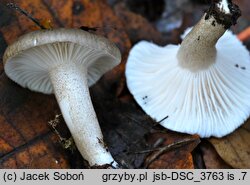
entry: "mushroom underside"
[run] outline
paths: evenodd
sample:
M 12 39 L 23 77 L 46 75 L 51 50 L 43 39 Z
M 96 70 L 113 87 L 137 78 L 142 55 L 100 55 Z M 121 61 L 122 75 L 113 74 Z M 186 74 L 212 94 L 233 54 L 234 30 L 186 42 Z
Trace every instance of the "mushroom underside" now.
M 6 74 L 14 81 L 19 84 L 23 87 L 28 88 L 34 91 L 41 92 L 47 94 L 53 93 L 53 89 L 49 77 L 49 72 L 55 68 L 66 63 L 75 63 L 80 68 L 82 68 L 82 71 L 86 70 L 88 74 L 88 85 L 90 86 L 94 84 L 103 74 L 112 68 L 117 65 L 117 61 L 107 54 L 107 53 L 83 46 L 75 43 L 69 42 L 56 42 L 54 43 L 45 44 L 28 49 L 18 54 L 11 58 L 6 62 L 5 67 Z
M 180 46 L 170 45 L 164 47 L 160 47 L 148 42 L 142 41 L 135 46 L 130 53 L 126 69 L 127 84 L 130 91 L 143 110 L 162 125 L 167 128 L 175 131 L 192 134 L 198 134 L 202 137 L 208 137 L 212 136 L 221 137 L 230 133 L 242 124 L 248 117 L 250 113 L 250 59 L 248 51 L 229 30 L 219 40 L 216 46 L 217 51 L 216 62 L 207 69 L 196 72 L 192 72 L 179 66 L 176 56 Z

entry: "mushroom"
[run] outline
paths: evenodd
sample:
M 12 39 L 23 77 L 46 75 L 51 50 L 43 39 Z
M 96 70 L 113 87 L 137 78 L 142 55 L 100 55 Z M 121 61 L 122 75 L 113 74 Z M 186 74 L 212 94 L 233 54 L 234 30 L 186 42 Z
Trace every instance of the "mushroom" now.
M 92 34 L 79 29 L 69 29 L 61 28 L 50 30 L 41 30 L 29 33 L 24 35 L 6 49 L 3 59 L 4 63 L 4 69 L 8 77 L 23 87 L 38 92 L 46 94 L 54 93 L 65 121 L 71 133 L 77 147 L 84 158 L 88 161 L 91 166 L 97 165 L 111 164 L 117 168 L 117 164 L 106 147 L 103 141 L 103 136 L 91 100 L 89 92 L 89 86 L 93 85 L 104 73 L 120 63 L 121 56 L 117 47 L 112 43 L 103 37 Z
M 233 131 L 243 123 L 248 117 L 250 113 L 250 59 L 248 51 L 231 31 L 226 31 L 230 26 L 235 24 L 240 14 L 238 6 L 227 0 L 220 0 L 211 5 L 209 9 L 201 19 L 187 35 L 184 39 L 181 45 L 169 45 L 161 47 L 149 42 L 141 41 L 134 46 L 130 52 L 126 66 L 126 72 L 127 86 L 137 102 L 145 112 L 157 121 L 163 126 L 174 131 L 191 134 L 198 134 L 202 137 L 208 137 L 212 136 L 219 137 L 225 136 Z

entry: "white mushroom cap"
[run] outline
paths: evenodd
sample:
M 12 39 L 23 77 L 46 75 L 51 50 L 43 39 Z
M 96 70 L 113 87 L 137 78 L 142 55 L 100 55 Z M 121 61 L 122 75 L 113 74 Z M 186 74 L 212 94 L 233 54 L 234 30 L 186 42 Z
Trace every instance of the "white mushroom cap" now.
M 72 62 L 77 63 L 79 68 L 82 68 L 88 72 L 88 83 L 90 87 L 93 84 L 106 72 L 115 66 L 120 63 L 121 56 L 119 51 L 115 45 L 104 38 L 84 31 L 79 29 L 71 29 L 59 28 L 61 29 L 45 30 L 41 30 L 29 33 L 22 36 L 14 43 L 8 47 L 4 55 L 3 59 L 7 76 L 17 83 L 34 91 L 50 94 L 53 90 L 48 74 L 50 70 L 63 63 Z
M 177 53 L 180 47 L 179 45 L 169 45 L 161 47 L 149 42 L 141 41 L 133 47 L 129 55 L 126 67 L 126 75 L 128 88 L 133 95 L 135 99 L 145 112 L 157 121 L 163 126 L 169 129 L 180 132 L 192 134 L 198 134 L 202 137 L 216 136 L 221 137 L 231 132 L 241 125 L 248 117 L 250 113 L 250 59 L 248 51 L 231 31 L 227 31 L 218 41 L 216 47 L 217 53 L 215 62 L 206 69 L 194 72 L 178 66 Z

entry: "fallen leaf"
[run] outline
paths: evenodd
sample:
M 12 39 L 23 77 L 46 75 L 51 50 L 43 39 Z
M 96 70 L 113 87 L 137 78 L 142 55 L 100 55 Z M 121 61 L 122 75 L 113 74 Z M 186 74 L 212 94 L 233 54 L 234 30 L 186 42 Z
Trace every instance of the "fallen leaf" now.
M 47 123 L 59 110 L 54 97 L 37 93 L 33 93 L 16 85 L 16 84 L 8 79 L 4 73 L 0 77 L 0 144 L 0 168 L 69 168 L 68 160 L 65 153 L 58 143 L 55 135 L 51 131 Z
M 121 19 L 124 25 L 124 27 L 130 38 L 133 44 L 141 40 L 145 40 L 152 41 L 156 43 L 161 45 L 166 44 L 166 41 L 159 31 L 157 31 L 145 18 L 138 14 L 129 11 L 124 3 L 118 3 L 115 7 L 115 11 L 117 16 Z
M 17 148 L 0 159 L 0 168 L 30 168 L 28 169 L 37 168 L 68 168 L 70 167 L 67 159 L 63 154 L 62 149 L 57 147 L 57 141 L 54 136 L 50 133 L 46 133 L 43 137 L 39 137 L 35 139 L 30 142 L 25 144 L 18 147 Z
M 73 21 L 73 16 L 72 14 L 73 10 L 71 9 L 75 8 L 73 6 L 73 1 L 71 0 L 59 0 L 61 1 L 55 0 L 42 0 L 42 1 L 47 8 L 49 12 L 50 12 L 53 17 L 55 22 L 56 22 L 59 27 L 72 27 Z
M 250 168 L 250 142 L 249 144 L 250 138 L 250 131 L 249 127 L 250 123 L 250 119 L 245 124 L 235 131 L 229 135 L 222 138 L 213 138 L 209 139 L 209 140 L 215 148 L 218 153 L 224 161 L 233 167 L 233 168 L 248 169 Z
M 7 153 L 9 153 L 12 149 L 13 151 L 13 147 L 2 138 L 0 138 L 0 156 L 2 156 Z M 4 120 L 1 120 L 3 118 L 0 118 L 0 121 L 1 122 Z
M 7 43 L 3 46 L 5 47 L 1 47 L 1 54 L 3 54 L 4 51 L 7 46 L 6 44 L 10 44 L 14 42 L 21 34 L 22 36 L 22 31 L 20 29 L 19 24 L 15 16 L 14 17 L 12 13 L 9 9 L 9 11 L 5 11 L 1 12 L 1 20 L 6 18 L 6 17 L 10 16 L 13 18 L 8 20 L 10 21 L 10 22 L 3 24 L 5 25 L 0 26 L 0 30 L 1 34 L 0 33 L 1 39 L 1 44 L 3 43 Z M 6 10 L 8 8 L 4 6 L 3 6 Z M 2 55 L 1 56 L 2 59 Z
M 199 146 L 201 151 L 202 152 L 205 165 L 206 169 L 231 169 L 232 167 L 227 164 L 218 154 L 214 147 L 208 142 L 203 141 Z
M 97 32 L 95 33 L 98 33 L 108 38 L 112 41 L 118 46 L 120 50 L 123 55 L 127 54 L 129 50 L 131 47 L 131 43 L 129 38 L 125 31 L 123 26 L 120 20 L 115 14 L 113 10 L 111 8 L 105 1 L 101 0 L 91 1 L 93 0 L 76 0 L 74 1 L 73 10 L 73 27 L 75 27 L 80 28 L 81 26 L 90 27 L 97 27 L 99 28 Z

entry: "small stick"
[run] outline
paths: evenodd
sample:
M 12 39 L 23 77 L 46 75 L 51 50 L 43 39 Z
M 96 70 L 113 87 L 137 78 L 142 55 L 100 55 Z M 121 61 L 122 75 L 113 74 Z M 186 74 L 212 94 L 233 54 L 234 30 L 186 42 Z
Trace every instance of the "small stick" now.
M 186 139 L 179 141 L 176 142 L 162 147 L 156 148 L 151 150 L 145 151 L 140 152 L 140 153 L 144 152 L 149 153 L 155 151 L 155 152 L 151 158 L 150 156 L 150 158 L 146 164 L 145 163 L 145 168 L 149 168 L 147 167 L 160 156 L 164 153 L 173 149 L 178 148 L 185 145 L 189 144 L 197 140 L 198 139 Z
M 90 31 L 95 32 L 101 30 L 99 31 L 104 31 L 108 29 L 111 29 L 117 31 L 117 28 L 112 26 L 97 27 L 93 27 L 85 26 L 84 25 L 80 27 L 79 28 L 85 31 L 90 32 Z
M 39 21 L 26 11 L 19 7 L 17 4 L 13 3 L 7 3 L 6 5 L 8 8 L 17 10 L 19 12 L 30 19 L 32 21 L 39 27 L 42 29 L 47 29 L 42 25 L 41 25 Z
M 172 149 L 181 147 L 182 146 L 190 143 L 196 140 L 197 139 L 193 139 L 194 138 L 190 139 L 186 139 L 172 143 L 168 145 L 162 147 L 158 147 L 154 148 L 141 151 L 133 152 L 135 154 L 142 154 L 149 153 L 157 151 L 160 153 L 158 155 L 162 154 L 164 152 L 168 151 Z
M 167 116 L 165 117 L 161 120 L 157 123 L 160 123 L 167 119 L 169 116 Z

